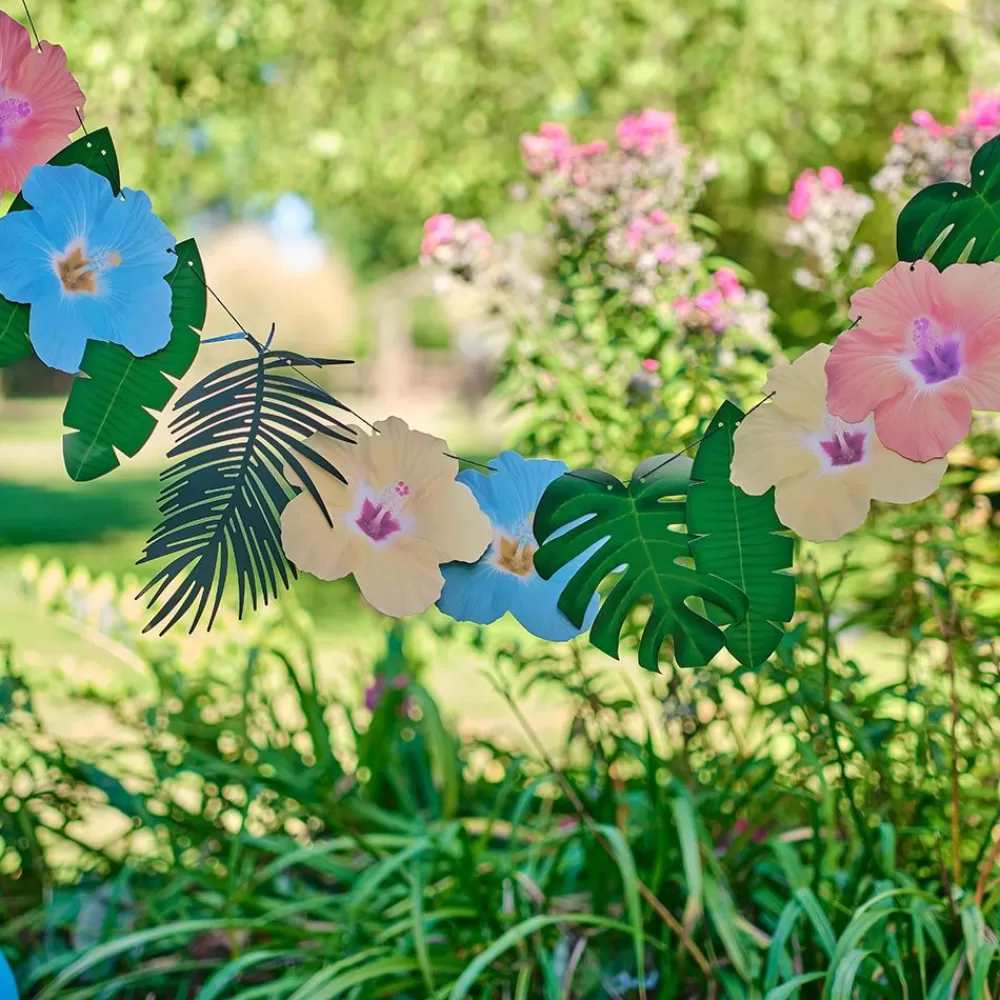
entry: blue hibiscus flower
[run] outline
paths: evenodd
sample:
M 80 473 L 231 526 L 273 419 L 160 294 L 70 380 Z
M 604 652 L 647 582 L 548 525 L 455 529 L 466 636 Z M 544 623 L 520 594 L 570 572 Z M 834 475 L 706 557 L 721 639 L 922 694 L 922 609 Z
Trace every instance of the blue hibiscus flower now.
M 0 1000 L 18 1000 L 18 991 L 14 977 L 10 967 L 1 950 L 0 953 Z
M 493 524 L 494 538 L 484 555 L 474 564 L 452 563 L 441 566 L 445 582 L 437 607 L 455 620 L 489 624 L 509 611 L 531 634 L 552 641 L 566 641 L 590 627 L 600 604 L 595 596 L 588 610 L 583 629 L 576 628 L 558 608 L 557 602 L 565 586 L 596 546 L 588 550 L 562 568 L 548 580 L 543 580 L 534 568 L 533 557 L 537 547 L 532 528 L 533 515 L 547 486 L 568 470 L 564 462 L 549 460 L 527 460 L 515 452 L 505 451 L 489 464 L 498 471 L 488 475 L 470 470 L 461 472 L 457 478 L 472 491 L 481 509 Z
M 78 371 L 88 339 L 117 343 L 141 358 L 167 345 L 171 335 L 171 289 L 164 279 L 176 265 L 175 240 L 163 222 L 152 213 L 150 199 L 142 192 L 123 189 L 124 200 L 114 195 L 108 180 L 80 165 L 61 167 L 45 165 L 33 168 L 21 191 L 33 209 L 10 213 L 0 220 L 0 294 L 9 300 L 30 305 L 29 336 L 36 354 L 48 366 L 71 374 Z

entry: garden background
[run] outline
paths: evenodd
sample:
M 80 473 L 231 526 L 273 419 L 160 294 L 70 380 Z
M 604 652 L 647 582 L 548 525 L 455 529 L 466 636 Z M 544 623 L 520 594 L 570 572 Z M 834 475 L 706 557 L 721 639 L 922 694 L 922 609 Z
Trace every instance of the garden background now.
M 620 665 L 579 644 L 556 648 L 531 641 L 509 620 L 485 630 L 451 625 L 435 611 L 395 629 L 364 605 L 352 584 L 301 580 L 286 600 L 239 625 L 230 614 L 210 637 L 141 638 L 134 564 L 152 527 L 168 438 L 163 427 L 139 457 L 99 483 L 71 484 L 63 470 L 59 442 L 65 385 L 26 361 L 4 371 L 0 416 L 0 851 L 0 942 L 27 997 L 120 998 L 546 997 L 998 997 L 1000 986 L 994 832 L 1000 813 L 995 650 L 997 444 L 986 433 L 953 462 L 948 494 L 831 546 L 806 546 L 798 556 L 799 610 L 783 646 L 765 669 L 641 672 L 628 649 Z M 844 318 L 834 297 L 794 280 L 802 259 L 786 242 L 789 195 L 801 170 L 834 164 L 853 188 L 870 193 L 898 126 L 918 108 L 951 123 L 972 91 L 1000 85 L 1000 7 L 990 0 L 592 0 L 410 0 L 87 3 L 52 0 L 31 8 L 41 37 L 62 45 L 86 95 L 87 125 L 112 129 L 125 185 L 144 189 L 178 238 L 198 237 L 210 285 L 252 332 L 277 324 L 277 346 L 359 362 L 328 385 L 372 421 L 394 412 L 478 461 L 525 435 L 466 347 L 492 322 L 476 291 L 437 297 L 429 272 L 418 267 L 423 220 L 439 211 L 484 220 L 494 237 L 546 234 L 536 201 L 526 200 L 519 136 L 555 120 L 584 140 L 611 136 L 623 115 L 649 107 L 673 112 L 685 143 L 716 166 L 697 205 L 720 255 L 769 298 L 772 333 L 790 356 L 831 336 Z M 878 193 L 857 239 L 873 246 L 875 273 L 895 263 L 894 204 Z M 239 353 L 230 345 L 203 349 L 198 372 Z M 206 332 L 228 333 L 232 321 L 212 302 Z M 634 421 L 624 400 L 608 402 L 616 422 Z M 758 398 L 741 382 L 736 393 L 745 407 Z M 539 439 L 560 438 L 551 417 Z M 617 360 L 631 355 L 608 334 Z

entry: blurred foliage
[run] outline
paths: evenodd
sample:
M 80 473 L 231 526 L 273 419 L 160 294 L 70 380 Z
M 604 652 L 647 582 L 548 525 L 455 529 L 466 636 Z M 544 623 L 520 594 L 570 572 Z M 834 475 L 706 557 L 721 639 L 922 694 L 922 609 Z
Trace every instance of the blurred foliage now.
M 849 179 L 870 177 L 881 162 L 892 126 L 908 117 L 918 93 L 921 106 L 941 115 L 960 105 L 990 36 L 980 0 L 830 0 L 821 4 L 765 0 L 460 0 L 433 5 L 417 0 L 330 3 L 325 0 L 230 0 L 192 5 L 181 0 L 128 0 L 112 5 L 52 0 L 33 11 L 41 36 L 63 45 L 87 95 L 87 126 L 110 125 L 121 155 L 124 184 L 148 189 L 158 210 L 172 223 L 219 201 L 241 209 L 293 189 L 316 205 L 319 226 L 332 234 L 367 273 L 394 268 L 415 259 L 420 221 L 438 210 L 493 219 L 504 212 L 504 186 L 519 174 L 516 136 L 544 119 L 566 120 L 584 139 L 630 110 L 652 105 L 677 111 L 682 129 L 700 152 L 717 155 L 722 172 L 708 195 L 708 208 L 733 236 L 725 250 L 749 267 L 773 296 L 768 209 L 786 193 L 800 167 L 835 161 Z

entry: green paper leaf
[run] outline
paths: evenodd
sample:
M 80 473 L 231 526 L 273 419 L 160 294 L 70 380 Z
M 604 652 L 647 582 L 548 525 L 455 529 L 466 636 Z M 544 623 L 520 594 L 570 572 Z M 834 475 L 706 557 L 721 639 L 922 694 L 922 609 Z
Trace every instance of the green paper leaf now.
M 775 514 L 774 488 L 761 496 L 749 496 L 730 482 L 730 469 L 734 452 L 733 435 L 744 415 L 733 403 L 725 402 L 713 417 L 694 462 L 687 504 L 687 526 L 696 537 L 690 546 L 697 570 L 726 579 L 746 594 L 750 607 L 744 620 L 725 629 L 725 646 L 743 666 L 754 667 L 764 662 L 777 647 L 784 633 L 775 622 L 790 622 L 795 609 L 795 581 L 781 571 L 793 565 L 794 542 L 791 537 L 774 533 L 786 530 Z M 714 620 L 712 607 L 705 609 Z
M 48 165 L 59 166 L 82 165 L 93 172 L 105 177 L 110 183 L 113 193 L 117 196 L 121 192 L 119 166 L 115 149 L 110 132 L 107 128 L 101 128 L 78 139 L 60 151 L 48 161 Z M 30 209 L 31 205 L 19 193 L 11 205 L 10 212 Z
M 631 609 L 648 597 L 653 606 L 639 644 L 639 663 L 646 669 L 657 671 L 660 647 L 668 636 L 672 637 L 676 660 L 680 666 L 705 666 L 723 646 L 724 638 L 718 626 L 689 607 L 687 602 L 696 598 L 716 607 L 728 623 L 741 622 L 747 611 L 747 597 L 730 582 L 677 563 L 678 559 L 690 559 L 690 537 L 683 529 L 691 460 L 678 458 L 663 466 L 664 457 L 658 456 L 640 463 L 627 486 L 610 475 L 591 469 L 554 479 L 543 496 L 535 513 L 534 530 L 540 545 L 533 560 L 540 575 L 546 579 L 597 543 L 601 543 L 566 585 L 557 605 L 576 626 L 582 626 L 589 603 L 604 579 L 624 566 L 624 572 L 603 601 L 590 633 L 592 645 L 618 659 L 621 630 Z
M 933 249 L 929 258 L 940 270 L 963 259 L 974 264 L 993 261 L 1000 257 L 1000 135 L 983 145 L 974 155 L 971 167 L 971 184 L 967 186 L 953 182 L 938 183 L 921 190 L 904 206 L 897 223 L 897 253 L 900 261 L 914 261 L 923 258 Z
M 231 564 L 235 566 L 239 617 L 243 615 L 248 595 L 253 608 L 274 598 L 296 573 L 282 550 L 280 514 L 294 491 L 282 472 L 286 466 L 292 470 L 332 524 L 320 494 L 302 460 L 346 483 L 342 474 L 307 442 L 317 432 L 353 445 L 357 434 L 321 407 L 348 409 L 320 386 L 297 373 L 297 368 L 350 364 L 336 359 L 311 358 L 284 351 L 260 351 L 256 356 L 228 363 L 211 373 L 180 397 L 171 427 L 178 441 L 167 457 L 180 459 L 162 474 L 164 484 L 158 503 L 162 519 L 150 538 L 138 564 L 166 560 L 139 595 L 151 594 L 149 605 L 163 601 L 143 632 L 161 627 L 161 636 L 192 610 L 191 633 L 206 612 L 210 629 L 221 605 Z
M 108 179 L 115 195 L 120 194 L 120 180 L 117 156 L 108 129 L 103 128 L 77 140 L 59 152 L 48 162 L 52 165 L 61 166 L 80 164 Z M 0 367 L 5 367 L 31 353 L 30 341 L 28 337 L 29 305 L 14 303 L 0 296 Z M 20 211 L 32 208 L 19 193 L 14 200 L 9 211 Z
M 63 417 L 64 425 L 77 431 L 63 436 L 64 465 L 71 479 L 78 482 L 94 480 L 119 467 L 119 452 L 133 458 L 146 443 L 158 423 L 155 414 L 163 411 L 176 391 L 177 383 L 189 370 L 200 347 L 199 331 L 204 324 L 207 306 L 203 267 L 194 239 L 176 246 L 178 264 L 165 279 L 172 289 L 171 320 L 174 328 L 168 345 L 153 354 L 138 359 L 120 345 L 94 341 L 87 342 L 79 376 L 74 379 Z
M 31 346 L 28 335 L 29 306 L 11 302 L 0 297 L 0 367 L 6 367 L 31 353 Z

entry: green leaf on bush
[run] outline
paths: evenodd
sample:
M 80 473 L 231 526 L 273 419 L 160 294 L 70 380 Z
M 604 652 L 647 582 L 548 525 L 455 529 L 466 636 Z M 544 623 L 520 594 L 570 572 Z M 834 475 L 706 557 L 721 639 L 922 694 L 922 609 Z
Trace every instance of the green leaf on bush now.
M 6 367 L 31 353 L 31 346 L 28 337 L 28 329 L 29 307 L 26 305 L 14 303 L 0 297 L 0 367 Z
M 115 196 L 121 191 L 119 166 L 115 149 L 109 130 L 105 127 L 79 138 L 60 151 L 48 161 L 49 165 L 58 166 L 82 165 L 91 171 L 104 177 L 108 180 Z M 10 211 L 30 210 L 31 206 L 19 193 L 11 205 Z
M 904 206 L 897 223 L 897 253 L 900 261 L 913 261 L 924 258 L 933 248 L 929 260 L 941 270 L 963 259 L 974 264 L 993 261 L 1000 257 L 1000 135 L 986 143 L 976 152 L 972 160 L 970 185 L 947 182 L 935 184 L 921 190 Z
M 598 470 L 585 470 L 553 480 L 543 496 L 535 513 L 534 528 L 540 547 L 535 554 L 535 566 L 544 580 L 599 543 L 565 587 L 557 606 L 576 626 L 582 626 L 588 606 L 603 580 L 622 569 L 622 575 L 605 597 L 589 634 L 593 646 L 618 659 L 621 631 L 631 610 L 644 599 L 651 598 L 652 608 L 639 643 L 639 663 L 646 669 L 657 671 L 660 647 L 668 636 L 673 639 L 674 654 L 679 666 L 705 666 L 722 647 L 725 640 L 719 627 L 687 605 L 694 598 L 714 606 L 728 624 L 743 620 L 747 610 L 747 598 L 733 583 L 686 566 L 680 560 L 690 559 L 689 536 L 684 529 L 685 505 L 683 497 L 689 486 L 690 459 L 677 459 L 665 465 L 661 455 L 639 463 L 628 485 Z
M 138 359 L 120 345 L 94 341 L 88 342 L 81 365 L 81 374 L 74 379 L 64 413 L 64 425 L 77 431 L 63 437 L 64 466 L 73 481 L 90 481 L 106 474 L 120 466 L 118 451 L 133 458 L 150 438 L 158 420 L 153 411 L 161 413 L 177 389 L 176 382 L 188 372 L 201 344 L 198 332 L 204 324 L 207 306 L 203 267 L 194 239 L 176 245 L 177 265 L 165 279 L 172 288 L 171 320 L 174 326 L 170 341 L 162 350 Z
M 794 541 L 790 536 L 775 533 L 786 530 L 776 516 L 773 488 L 761 496 L 749 496 L 730 482 L 730 469 L 734 452 L 733 435 L 743 417 L 741 409 L 726 401 L 713 417 L 694 462 L 687 504 L 687 527 L 696 536 L 690 546 L 697 570 L 720 577 L 739 587 L 750 603 L 744 620 L 725 629 L 725 646 L 743 666 L 754 667 L 764 662 L 776 648 L 785 632 L 775 623 L 791 621 L 795 608 L 795 583 L 792 577 L 782 572 L 793 565 Z M 710 605 L 705 609 L 712 620 L 718 620 Z

